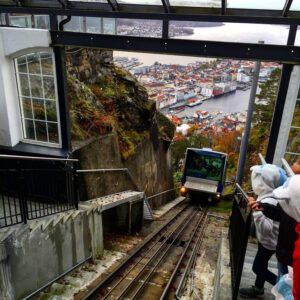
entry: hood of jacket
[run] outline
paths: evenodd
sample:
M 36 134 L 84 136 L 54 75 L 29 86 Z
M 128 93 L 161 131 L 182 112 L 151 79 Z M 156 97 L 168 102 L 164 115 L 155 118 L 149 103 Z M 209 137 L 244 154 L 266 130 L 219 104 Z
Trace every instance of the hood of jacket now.
M 261 165 L 257 165 L 250 168 L 251 172 L 252 170 L 251 177 L 252 187 L 255 194 L 258 195 L 258 200 L 268 195 L 272 194 L 273 190 L 283 184 L 287 178 L 284 170 L 274 165 L 268 164 Z
M 300 222 L 300 175 L 295 175 L 293 176 L 288 178 L 284 185 L 278 188 L 273 191 L 273 195 L 278 201 L 285 213 L 298 222 Z

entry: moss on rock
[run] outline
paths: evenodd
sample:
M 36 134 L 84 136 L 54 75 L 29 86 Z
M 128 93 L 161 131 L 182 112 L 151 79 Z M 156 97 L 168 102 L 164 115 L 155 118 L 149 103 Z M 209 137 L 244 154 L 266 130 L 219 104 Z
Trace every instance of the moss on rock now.
M 97 68 L 97 74 L 92 78 L 83 82 L 76 78 L 76 72 L 72 72 L 68 77 L 68 88 L 70 104 L 71 131 L 73 140 L 85 140 L 112 131 L 118 134 L 120 150 L 123 159 L 126 160 L 134 153 L 135 146 L 140 143 L 149 136 L 154 123 L 157 125 L 160 139 L 171 141 L 175 130 L 174 125 L 162 114 L 156 110 L 156 103 L 148 99 L 148 94 L 146 88 L 137 82 L 136 77 L 126 70 L 116 67 L 111 64 L 106 64 Z M 96 74 L 92 69 L 90 74 Z M 91 63 L 91 69 L 95 67 Z

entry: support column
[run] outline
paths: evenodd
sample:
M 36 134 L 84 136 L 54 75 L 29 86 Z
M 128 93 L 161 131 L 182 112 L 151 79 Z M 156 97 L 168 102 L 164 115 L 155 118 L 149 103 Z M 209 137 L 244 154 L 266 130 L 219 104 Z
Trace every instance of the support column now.
M 254 109 L 254 105 L 255 101 L 259 75 L 260 69 L 260 61 L 256 61 L 255 64 L 255 68 L 254 70 L 252 84 L 250 96 L 247 113 L 247 116 L 246 127 L 243 133 L 242 144 L 241 142 L 240 152 L 237 171 L 236 180 L 237 183 L 241 185 L 242 181 L 245 163 L 246 159 L 248 143 L 249 138 L 250 134 L 252 117 Z
M 273 163 L 274 156 L 279 132 L 281 124 L 282 117 L 288 90 L 291 74 L 293 66 L 291 65 L 283 65 L 278 94 L 274 109 L 269 138 L 265 159 L 267 163 Z
M 68 98 L 67 83 L 67 78 L 65 58 L 65 47 L 54 47 L 55 64 L 56 72 L 56 80 L 58 95 L 58 99 L 60 119 L 60 128 L 61 132 L 62 146 L 63 150 L 68 151 L 66 152 L 71 152 L 71 131 L 70 127 L 69 106 Z
M 279 89 L 274 109 L 269 138 L 266 155 L 265 159 L 267 163 L 273 163 L 277 142 L 281 124 L 282 117 L 288 90 L 291 74 L 293 67 L 292 65 L 284 64 L 282 69 L 282 73 L 280 81 Z M 294 45 L 295 40 L 297 31 L 297 25 L 291 25 L 288 38 L 287 45 Z
M 67 152 L 71 152 L 72 148 L 71 147 L 71 131 L 70 127 L 69 106 L 67 86 L 67 76 L 65 58 L 65 47 L 59 47 L 55 46 L 53 48 L 55 60 L 56 77 L 56 81 L 58 94 L 58 100 L 60 119 L 60 125 L 62 144 L 62 148 Z M 56 15 L 50 15 L 50 25 L 51 31 L 58 31 L 59 27 L 57 17 Z

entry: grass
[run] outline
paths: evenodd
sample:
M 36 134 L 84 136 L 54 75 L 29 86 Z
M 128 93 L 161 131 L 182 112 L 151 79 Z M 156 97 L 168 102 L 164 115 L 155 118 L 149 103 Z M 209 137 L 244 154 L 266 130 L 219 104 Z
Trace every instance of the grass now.
M 212 209 L 215 211 L 224 212 L 230 212 L 232 208 L 232 202 L 231 200 L 227 200 L 221 199 L 218 203 L 213 206 L 212 205 Z

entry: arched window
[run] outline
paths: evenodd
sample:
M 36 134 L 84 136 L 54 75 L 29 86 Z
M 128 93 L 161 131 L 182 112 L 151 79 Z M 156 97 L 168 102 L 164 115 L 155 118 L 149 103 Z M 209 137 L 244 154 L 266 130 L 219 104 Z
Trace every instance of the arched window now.
M 58 109 L 56 91 L 53 63 L 53 57 L 52 53 L 46 52 L 37 52 L 21 56 L 15 59 L 15 66 L 17 81 L 21 116 L 23 128 L 23 134 L 24 140 L 37 143 L 45 143 L 55 145 L 60 145 Z

